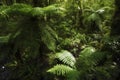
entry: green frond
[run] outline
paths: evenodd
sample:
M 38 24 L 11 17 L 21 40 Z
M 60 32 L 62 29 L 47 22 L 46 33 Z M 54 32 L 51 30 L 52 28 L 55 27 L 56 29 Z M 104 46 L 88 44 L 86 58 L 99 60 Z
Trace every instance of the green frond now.
M 97 51 L 95 52 L 91 55 L 90 60 L 95 63 L 95 65 L 99 64 L 99 62 L 105 59 L 107 54 L 106 52 L 101 52 Z
M 109 67 L 96 67 L 95 70 L 96 70 L 95 74 L 99 76 L 97 76 L 98 79 L 102 79 L 107 78 L 108 80 L 111 76 L 109 72 L 109 68 L 108 70 Z M 111 70 L 111 69 L 110 68 L 110 70 Z
M 0 19 L 3 19 L 8 17 L 7 11 L 8 7 L 6 6 L 0 6 Z
M 8 6 L 8 9 L 6 11 L 7 14 L 12 15 L 25 15 L 25 16 L 29 15 L 29 13 L 32 9 L 33 8 L 29 5 L 25 4 L 14 4 L 10 6 Z
M 6 6 L 5 8 L 0 9 L 1 12 L 0 13 L 1 14 L 5 13 L 3 14 L 13 15 L 17 15 L 18 13 L 18 15 L 33 16 L 42 16 L 46 14 L 49 15 L 50 14 L 54 15 L 55 14 L 60 15 L 64 15 L 65 9 L 64 9 L 57 5 L 58 6 L 54 5 L 51 5 L 46 7 L 40 8 L 42 7 L 35 7 L 29 6 L 31 5 L 16 3 L 18 4 L 14 4 L 10 6 Z
M 85 69 L 91 70 L 91 67 L 92 69 L 95 64 L 93 60 L 91 60 L 91 57 L 94 53 L 96 51 L 94 47 L 86 47 L 86 48 L 82 50 L 79 56 L 77 63 L 76 63 L 78 68 L 81 69 L 87 70 Z
M 70 72 L 74 70 L 74 69 L 68 66 L 60 64 L 55 65 L 53 68 L 52 68 L 47 71 L 48 72 L 49 72 L 56 75 L 61 76 L 59 75 L 64 76 Z
M 37 7 L 36 7 L 32 9 L 30 13 L 31 13 L 32 16 L 41 16 L 45 15 L 45 11 L 44 13 L 43 8 Z
M 1 36 L 0 39 L 0 43 L 7 43 L 9 40 L 10 35 L 6 35 L 8 36 Z
M 67 79 L 68 80 L 79 80 L 80 75 L 79 77 L 79 71 L 77 70 L 73 70 L 71 71 L 66 75 Z
M 91 56 L 96 50 L 94 49 L 96 48 L 89 46 L 91 47 L 87 47 L 83 49 L 80 53 L 80 56 L 87 57 Z
M 93 13 L 88 17 L 88 21 L 91 21 L 89 22 L 99 20 L 99 15 L 97 13 Z
M 14 7 L 18 9 L 19 8 L 29 8 L 33 6 L 21 3 L 16 3 L 12 5 Z
M 33 8 L 33 10 L 31 12 L 33 16 L 38 16 L 43 15 L 47 14 L 45 15 L 62 15 L 60 16 L 64 15 L 65 9 L 61 7 L 56 4 L 55 4 L 53 5 L 52 5 L 45 7 L 42 8 L 38 7 Z
M 72 67 L 75 67 L 76 60 L 74 56 L 73 56 L 71 52 L 70 54 L 70 52 L 66 50 L 62 50 L 61 52 L 57 53 L 56 54 L 56 58 L 57 58 L 64 63 Z
M 90 70 L 90 71 L 94 69 L 94 67 L 100 64 L 100 62 L 104 61 L 105 57 L 106 59 L 106 54 L 108 54 L 104 52 L 100 52 L 94 49 L 96 48 L 93 47 L 88 47 L 86 48 L 82 51 L 81 52 L 78 59 L 76 65 L 77 63 L 77 66 L 79 69 Z
M 43 8 L 43 9 L 46 13 L 50 13 L 51 11 L 55 12 L 54 11 L 58 10 L 58 5 L 57 7 L 55 3 L 54 5 L 51 5 Z
M 43 11 L 47 14 L 51 14 L 64 15 L 65 10 L 66 12 L 65 8 L 62 7 L 56 4 L 52 5 L 51 5 L 43 8 Z
M 46 45 L 49 49 L 54 51 L 56 48 L 56 42 L 57 34 L 56 33 L 51 27 L 47 26 L 42 28 L 41 29 L 41 36 L 42 40 Z

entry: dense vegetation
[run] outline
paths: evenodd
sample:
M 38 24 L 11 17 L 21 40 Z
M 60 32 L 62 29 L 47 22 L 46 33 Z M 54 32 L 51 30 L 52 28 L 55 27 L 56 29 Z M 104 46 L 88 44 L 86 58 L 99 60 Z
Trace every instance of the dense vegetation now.
M 120 28 L 120 0 L 0 0 L 0 80 L 106 80 L 120 80 L 120 32 L 119 34 Z

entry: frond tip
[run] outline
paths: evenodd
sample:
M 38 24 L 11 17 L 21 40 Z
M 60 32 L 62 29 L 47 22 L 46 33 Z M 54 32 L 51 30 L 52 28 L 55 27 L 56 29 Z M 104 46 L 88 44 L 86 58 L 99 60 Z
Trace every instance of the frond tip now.
M 56 54 L 56 58 L 57 58 L 64 63 L 72 67 L 74 67 L 76 62 L 76 60 L 74 56 L 73 56 L 71 52 L 70 54 L 70 52 L 66 50 L 62 50 L 61 52 L 57 53 Z

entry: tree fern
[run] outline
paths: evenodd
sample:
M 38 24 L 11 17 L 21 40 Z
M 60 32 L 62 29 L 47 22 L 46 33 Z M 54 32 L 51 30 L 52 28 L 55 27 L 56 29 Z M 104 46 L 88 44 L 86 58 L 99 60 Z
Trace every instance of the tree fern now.
M 49 26 L 49 23 L 44 20 L 43 21 L 45 24 L 40 23 L 40 24 L 39 26 L 39 22 L 41 22 L 41 18 L 42 20 L 46 15 L 50 16 L 48 15 L 56 15 L 54 14 L 58 15 L 60 14 L 60 16 L 62 11 L 63 13 L 65 12 L 61 10 L 61 6 L 57 5 L 58 4 L 48 6 L 46 7 L 40 8 L 42 7 L 33 7 L 29 5 L 25 4 L 16 3 L 10 6 L 5 6 L 5 8 L 0 9 L 1 11 L 0 13 L 3 14 L 3 12 L 10 17 L 16 16 L 15 17 L 23 16 L 24 16 L 24 20 L 20 17 L 19 21 L 17 22 L 20 23 L 16 25 L 18 25 L 18 27 L 16 31 L 12 33 L 11 37 L 15 39 L 18 41 L 18 39 L 25 39 L 25 42 L 23 43 L 16 42 L 19 43 L 15 45 L 20 45 L 25 44 L 26 46 L 28 45 L 30 46 L 31 44 L 32 46 L 31 41 L 34 40 L 36 45 L 38 46 L 40 41 L 44 42 L 44 45 L 45 43 L 47 47 L 51 50 L 55 50 L 56 44 L 55 46 L 56 39 L 57 41 L 57 36 L 55 31 Z M 31 37 L 29 37 L 30 38 L 32 39 L 28 39 L 28 37 L 25 37 L 24 38 L 24 34 L 29 34 L 27 35 L 31 34 Z M 38 32 L 36 32 L 37 34 L 34 33 L 35 28 L 34 28 L 35 26 Z M 36 25 L 31 25 L 29 24 L 33 23 Z M 23 25 L 27 25 L 23 27 L 22 27 Z M 57 13 L 59 12 L 60 10 L 60 13 Z M 38 41 L 35 40 L 37 39 Z M 43 27 L 44 26 L 46 27 Z M 18 38 L 15 38 L 16 37 Z
M 66 10 L 62 10 L 64 9 L 60 7 L 62 6 L 51 5 L 46 7 L 40 8 L 42 7 L 33 7 L 29 5 L 25 4 L 17 4 L 17 3 L 10 6 L 7 6 L 3 9 L 2 7 L 0 14 L 3 14 L 4 11 L 4 14 L 11 14 L 18 15 L 16 14 L 20 15 L 31 16 L 43 16 L 44 14 L 48 14 L 49 16 L 50 12 L 53 16 L 53 14 L 56 15 L 54 14 L 63 15 L 65 11 Z

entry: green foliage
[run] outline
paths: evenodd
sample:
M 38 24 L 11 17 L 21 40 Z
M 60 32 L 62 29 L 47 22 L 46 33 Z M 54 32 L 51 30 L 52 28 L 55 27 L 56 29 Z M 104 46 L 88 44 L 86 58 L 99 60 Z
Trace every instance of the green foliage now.
M 56 49 L 56 45 L 57 35 L 55 31 L 50 27 L 47 26 L 43 28 L 42 28 L 41 32 L 42 30 L 41 34 L 42 36 L 41 37 L 42 41 L 46 44 L 49 49 L 54 51 Z
M 104 65 L 105 63 L 105 62 L 108 58 L 109 55 L 107 54 L 109 53 L 97 51 L 94 47 L 89 46 L 87 47 L 86 47 L 80 52 L 79 57 L 75 59 L 75 58 L 70 52 L 66 51 L 64 51 L 64 50 L 56 54 L 56 58 L 60 60 L 60 62 L 61 60 L 63 64 L 58 64 L 53 67 L 46 72 L 49 72 L 55 75 L 61 76 L 65 76 L 67 80 L 77 80 L 81 79 L 83 80 L 85 79 L 90 80 L 95 78 L 99 80 L 100 79 L 108 78 L 108 79 L 110 78 L 110 74 L 108 70 L 107 72 L 108 68 L 107 70 L 106 67 L 109 67 Z M 70 63 L 71 64 L 72 64 L 70 60 L 71 60 L 73 59 L 72 63 L 73 61 L 74 63 L 74 60 L 77 62 L 73 65 L 76 67 L 71 67 Z M 103 65 L 102 67 L 99 66 Z M 105 76 L 102 76 L 103 75 Z
M 73 67 L 74 69 L 76 61 L 74 56 L 69 52 L 65 50 L 60 51 L 62 52 L 56 53 L 56 58 L 57 58 L 61 61 L 69 66 Z
M 54 58 L 56 58 L 62 62 L 64 64 L 58 64 L 48 70 L 47 72 L 49 72 L 56 75 L 61 76 L 65 76 L 67 80 L 76 80 L 78 77 L 79 72 L 75 69 L 75 65 L 76 61 L 75 57 L 68 51 L 67 50 L 63 50 L 60 52 L 55 54 L 56 57 Z
M 1 36 L 0 39 L 0 43 L 7 43 L 9 39 L 10 35 L 6 35 L 8 36 Z
M 46 7 L 40 8 L 42 7 L 33 7 L 29 5 L 25 4 L 20 4 L 16 3 L 10 6 L 6 6 L 2 8 L 0 14 L 5 15 L 5 14 L 8 15 L 16 15 L 31 16 L 45 16 L 45 13 L 47 15 L 51 14 L 52 15 L 57 15 L 55 14 L 60 15 L 62 15 L 60 16 L 64 15 L 65 9 L 56 4 L 55 5 L 51 5 Z
M 57 65 L 47 71 L 48 72 L 50 72 L 54 74 L 59 76 L 60 75 L 64 76 L 70 72 L 74 70 L 70 67 L 65 65 L 59 64 L 57 64 Z
M 114 10 L 113 0 L 74 0 L 51 0 L 53 1 L 47 0 L 48 1 L 42 0 L 16 0 L 12 1 L 2 0 L 2 3 L 0 7 L 0 67 L 5 66 L 11 74 L 8 77 L 9 80 L 65 80 L 80 80 L 118 80 L 120 72 L 119 71 L 120 57 L 119 52 L 120 52 L 119 48 L 120 44 L 119 38 L 113 40 L 109 40 L 110 36 L 112 17 Z M 50 75 L 46 72 L 56 75 L 57 76 Z M 47 58 L 49 54 L 50 58 Z M 54 65 L 51 69 L 50 67 Z

